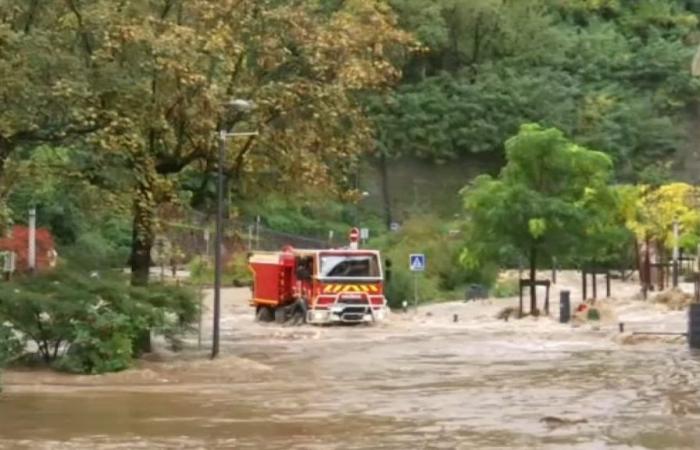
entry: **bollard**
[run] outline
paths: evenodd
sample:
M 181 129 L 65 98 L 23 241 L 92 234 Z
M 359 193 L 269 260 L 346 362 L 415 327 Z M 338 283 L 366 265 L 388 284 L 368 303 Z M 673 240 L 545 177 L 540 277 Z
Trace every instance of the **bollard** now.
M 571 315 L 570 296 L 570 291 L 560 291 L 560 323 L 568 323 L 570 319 Z
M 696 349 L 700 349 L 700 303 L 694 303 L 690 305 L 689 311 L 688 332 L 688 342 L 690 347 Z
M 454 314 L 453 317 L 453 322 L 456 323 L 458 322 L 458 314 Z
M 620 333 L 624 333 L 624 324 L 625 323 L 621 322 L 619 324 L 619 331 Z
M 407 310 L 408 304 L 406 300 L 405 299 L 402 303 L 402 308 L 404 313 L 407 313 Z

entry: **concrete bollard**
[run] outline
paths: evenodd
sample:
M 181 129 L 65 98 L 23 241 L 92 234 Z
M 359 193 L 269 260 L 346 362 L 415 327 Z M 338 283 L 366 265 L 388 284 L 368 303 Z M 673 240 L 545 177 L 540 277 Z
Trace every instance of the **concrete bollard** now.
M 570 292 L 568 291 L 560 291 L 560 323 L 569 323 L 571 316 Z
M 688 332 L 688 342 L 690 347 L 694 349 L 700 349 L 700 303 L 692 303 L 689 309 Z

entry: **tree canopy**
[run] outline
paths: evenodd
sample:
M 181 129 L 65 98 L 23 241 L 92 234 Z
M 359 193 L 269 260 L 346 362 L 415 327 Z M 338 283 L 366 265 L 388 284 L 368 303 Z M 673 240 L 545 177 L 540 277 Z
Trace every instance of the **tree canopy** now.
M 260 131 L 260 136 L 230 142 L 224 168 L 236 192 L 301 185 L 297 181 L 303 177 L 306 189 L 327 189 L 340 193 L 350 189 L 348 175 L 370 140 L 370 129 L 355 99 L 356 92 L 385 88 L 399 78 L 400 70 L 394 66 L 412 40 L 408 34 L 396 28 L 393 14 L 379 1 L 349 1 L 328 12 L 317 2 L 202 0 L 187 2 L 171 0 L 126 2 L 116 5 L 110 1 L 85 2 L 70 0 L 51 7 L 46 3 L 11 0 L 0 5 L 0 53 L 8 56 L 0 61 L 0 95 L 7 100 L 0 114 L 0 182 L 3 178 L 2 167 L 17 150 L 35 148 L 37 143 L 60 143 L 95 154 L 93 169 L 110 171 L 113 163 L 127 168 L 128 188 L 132 196 L 133 234 L 132 267 L 136 282 L 145 282 L 157 224 L 156 205 L 177 200 L 179 178 L 189 170 L 198 170 L 202 188 L 206 189 L 207 175 L 216 169 L 216 131 L 238 127 Z M 225 107 L 230 98 L 253 99 L 259 108 L 246 117 Z
M 377 137 L 381 148 L 390 155 L 406 154 L 438 162 L 478 154 L 489 154 L 498 159 L 504 152 L 503 143 L 525 122 L 535 122 L 561 129 L 577 143 L 604 151 L 613 159 L 617 179 L 636 181 L 658 173 L 669 174 L 664 163 L 683 149 L 688 107 L 698 99 L 700 83 L 691 76 L 689 68 L 697 41 L 698 3 L 676 0 L 618 0 L 604 1 L 572 0 L 482 0 L 466 2 L 451 0 L 391 0 L 402 26 L 416 35 L 425 47 L 407 62 L 399 89 L 371 102 L 369 107 L 378 129 Z
M 468 225 L 467 243 L 461 259 L 468 268 L 515 256 L 525 258 L 529 263 L 531 281 L 536 279 L 536 267 L 543 261 L 551 261 L 551 257 L 567 258 L 580 251 L 579 243 L 583 241 L 588 231 L 598 223 L 607 219 L 600 213 L 599 202 L 606 198 L 612 165 L 609 157 L 602 153 L 590 150 L 573 143 L 559 130 L 530 124 L 522 126 L 520 132 L 506 142 L 507 164 L 496 179 L 484 174 L 463 190 Z M 531 290 L 531 312 L 536 309 L 536 293 L 534 285 Z

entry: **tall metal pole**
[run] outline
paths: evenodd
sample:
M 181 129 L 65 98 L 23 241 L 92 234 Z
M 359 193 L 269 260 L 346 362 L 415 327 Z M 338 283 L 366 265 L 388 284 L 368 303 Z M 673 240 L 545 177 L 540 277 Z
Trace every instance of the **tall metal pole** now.
M 679 281 L 679 223 L 677 219 L 674 219 L 673 224 L 673 235 L 674 239 L 673 246 L 673 263 L 672 268 L 673 286 L 674 288 L 678 287 Z
M 36 208 L 31 208 L 29 212 L 29 218 L 28 251 L 28 267 L 30 272 L 34 272 L 36 268 Z
M 416 272 L 414 272 L 414 298 L 414 306 L 417 312 L 418 302 L 418 276 Z
M 218 356 L 220 347 L 220 320 L 221 298 L 222 241 L 223 227 L 223 201 L 224 197 L 223 188 L 223 164 L 227 133 L 221 130 L 219 138 L 218 170 L 217 191 L 217 207 L 216 222 L 215 245 L 215 262 L 214 297 L 212 350 L 211 356 L 212 360 Z

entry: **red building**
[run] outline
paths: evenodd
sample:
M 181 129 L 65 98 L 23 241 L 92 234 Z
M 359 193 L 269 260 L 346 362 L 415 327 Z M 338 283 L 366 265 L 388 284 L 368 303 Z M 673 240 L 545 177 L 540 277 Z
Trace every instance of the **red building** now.
M 27 226 L 15 225 L 12 230 L 11 237 L 0 238 L 0 251 L 11 251 L 16 254 L 15 265 L 16 272 L 24 272 L 29 270 L 28 260 L 29 244 L 29 230 Z M 39 227 L 36 231 L 36 269 L 41 270 L 55 266 L 56 262 L 57 254 L 55 249 L 54 240 L 49 230 Z

